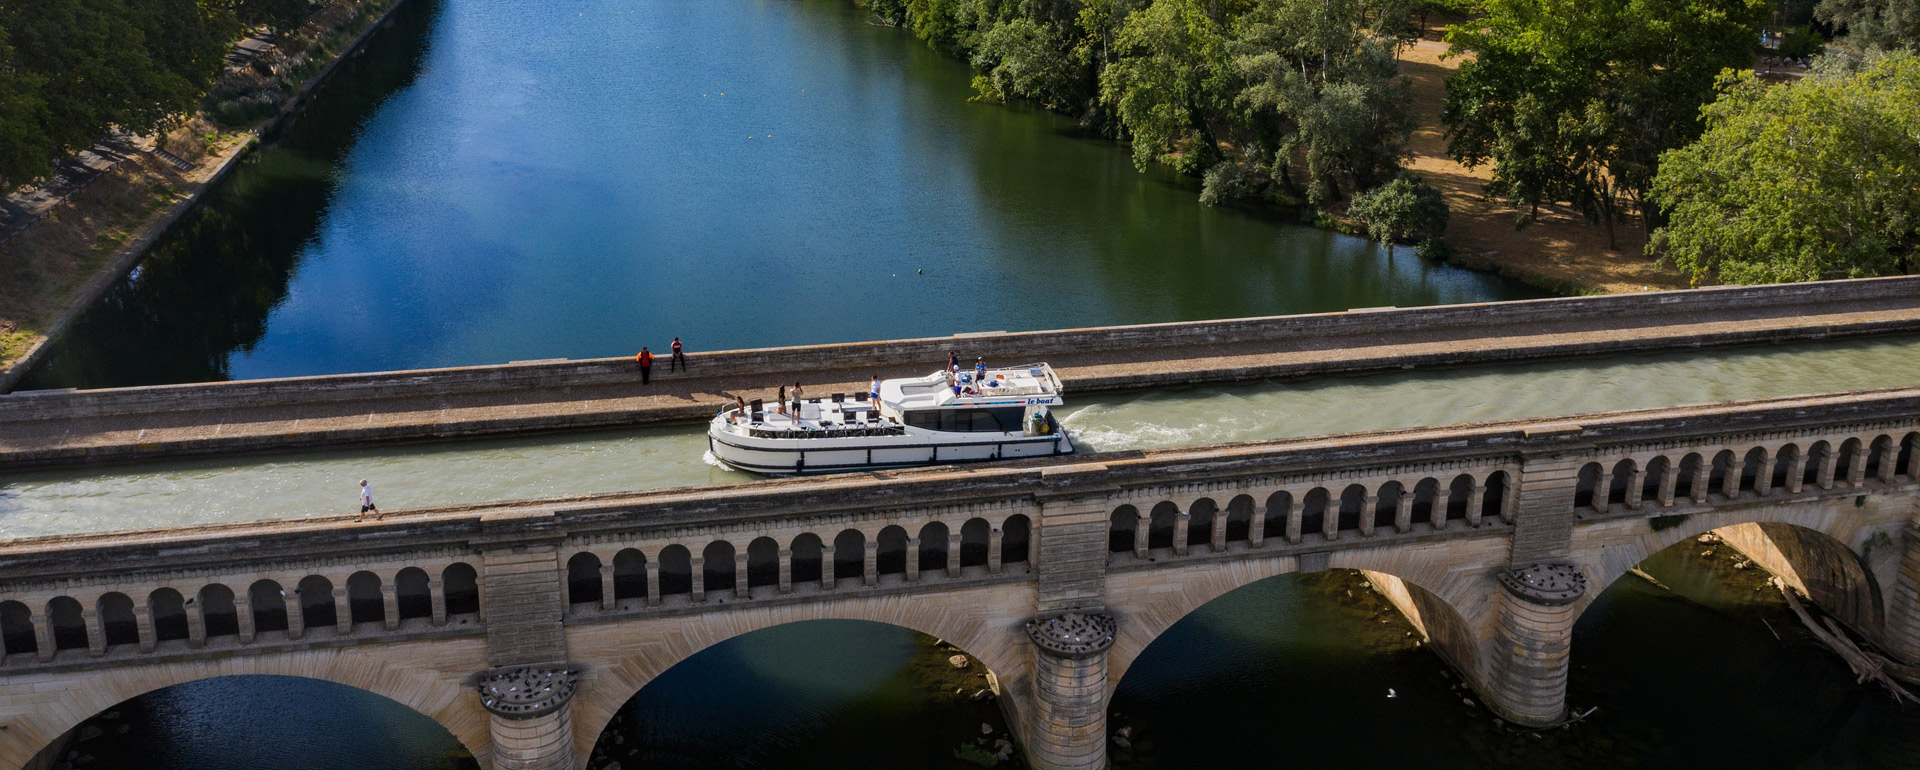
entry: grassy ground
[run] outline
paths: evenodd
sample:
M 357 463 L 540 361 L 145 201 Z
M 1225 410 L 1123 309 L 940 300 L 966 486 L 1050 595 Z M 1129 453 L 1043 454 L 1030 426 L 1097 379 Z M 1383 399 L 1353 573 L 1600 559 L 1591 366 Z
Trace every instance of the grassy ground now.
M 1423 40 L 1401 53 L 1402 69 L 1413 80 L 1414 110 L 1419 122 L 1410 144 L 1412 155 L 1407 165 L 1444 193 L 1453 212 L 1444 238 L 1454 247 L 1454 262 L 1463 266 L 1496 271 L 1548 289 L 1573 294 L 1626 292 L 1686 288 L 1687 280 L 1673 268 L 1659 266 L 1644 254 L 1645 238 L 1637 216 L 1616 223 L 1617 247 L 1608 249 L 1605 230 L 1564 207 L 1544 207 L 1536 223 L 1517 231 L 1513 224 L 1519 212 L 1482 195 L 1482 188 L 1492 175 L 1491 163 L 1469 169 L 1447 158 L 1445 134 L 1440 119 L 1444 105 L 1446 79 L 1459 67 L 1460 58 L 1441 58 L 1449 50 L 1445 43 Z

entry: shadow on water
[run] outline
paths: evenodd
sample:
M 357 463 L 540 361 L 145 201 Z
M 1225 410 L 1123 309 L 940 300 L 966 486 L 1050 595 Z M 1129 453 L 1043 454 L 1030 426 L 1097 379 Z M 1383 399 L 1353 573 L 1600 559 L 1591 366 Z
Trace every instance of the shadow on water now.
M 974 698 L 988 687 L 987 670 L 971 657 L 966 668 L 954 668 L 948 660 L 966 652 L 901 626 L 854 620 L 819 620 L 775 626 L 726 641 L 691 656 L 655 678 L 622 707 L 600 737 L 587 767 L 598 770 L 613 766 L 654 770 L 702 770 L 719 767 L 812 770 L 968 770 L 982 766 L 960 758 L 961 751 L 981 761 L 997 752 L 1008 758 L 996 767 L 1021 768 L 1002 714 L 991 697 Z
M 245 675 L 205 679 L 167 687 L 123 702 L 81 723 L 52 767 L 91 770 L 478 770 L 478 765 L 455 737 L 431 718 L 390 699 L 341 684 L 298 677 Z
M 1354 571 L 1276 577 L 1227 593 L 1173 626 L 1139 657 L 1120 684 L 1111 707 L 1111 729 L 1128 729 L 1128 748 L 1115 748 L 1114 766 L 1123 770 L 1270 766 L 1275 745 L 1284 746 L 1289 765 L 1303 767 L 1541 768 L 1902 768 L 1920 767 L 1920 709 L 1898 707 L 1872 687 L 1857 685 L 1842 662 L 1806 638 L 1759 570 L 1735 570 L 1728 548 L 1705 558 L 1691 540 L 1651 556 L 1641 567 L 1675 589 L 1670 593 L 1634 576 L 1618 580 L 1590 605 L 1575 628 L 1569 702 L 1577 709 L 1599 707 L 1587 721 L 1569 727 L 1538 732 L 1517 730 L 1494 718 L 1434 653 L 1415 642 L 1411 626 Z
M 51 352 L 20 384 L 19 389 L 83 386 L 88 383 L 147 384 L 226 380 L 233 352 L 249 350 L 266 334 L 270 312 L 284 299 L 300 265 L 304 245 L 316 236 L 338 187 L 341 162 L 359 137 L 359 126 L 392 94 L 411 85 L 420 71 L 443 0 L 407 0 L 357 55 L 346 59 L 295 118 L 268 137 L 269 145 L 253 152 L 161 237 L 138 267 L 80 316 L 66 338 L 81 344 L 56 343 Z

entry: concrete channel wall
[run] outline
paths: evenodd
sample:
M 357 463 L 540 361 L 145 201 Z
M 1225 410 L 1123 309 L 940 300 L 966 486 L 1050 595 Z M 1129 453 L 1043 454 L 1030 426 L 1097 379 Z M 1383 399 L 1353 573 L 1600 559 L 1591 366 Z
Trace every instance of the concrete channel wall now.
M 1217 345 L 1295 342 L 1304 338 L 1372 338 L 1372 344 L 1388 344 L 1401 335 L 1447 331 L 1464 340 L 1529 334 L 1532 325 L 1594 319 L 1622 329 L 1671 320 L 1678 313 L 1708 319 L 1721 312 L 1799 306 L 1824 306 L 1833 313 L 1857 304 L 1909 301 L 1920 309 L 1920 277 L 1885 278 L 1424 307 L 1364 309 L 1333 313 L 1010 333 L 995 332 L 902 340 L 768 348 L 689 354 L 697 369 L 748 382 L 775 382 L 795 372 L 858 370 L 920 362 L 935 366 L 954 348 L 1004 364 L 1070 353 L 1165 351 L 1157 366 L 1116 378 L 1084 379 L 1067 385 L 1082 392 L 1133 389 L 1202 381 L 1166 365 L 1187 350 Z M 442 396 L 505 391 L 552 391 L 633 382 L 636 373 L 631 357 L 578 360 L 554 359 L 492 365 L 356 374 L 88 390 L 27 391 L 0 396 L 0 423 L 150 412 L 191 411 Z M 1436 360 L 1375 362 L 1359 368 L 1333 368 L 1341 374 L 1422 365 L 1459 365 L 1507 360 L 1564 357 L 1646 350 L 1599 342 L 1515 357 L 1485 345 L 1460 345 L 1458 354 Z M 1725 335 L 1664 342 L 1661 347 L 1695 347 L 1909 331 L 1920 327 L 1909 321 L 1851 329 L 1807 328 L 1793 334 Z M 1247 379 L 1275 375 L 1255 371 Z

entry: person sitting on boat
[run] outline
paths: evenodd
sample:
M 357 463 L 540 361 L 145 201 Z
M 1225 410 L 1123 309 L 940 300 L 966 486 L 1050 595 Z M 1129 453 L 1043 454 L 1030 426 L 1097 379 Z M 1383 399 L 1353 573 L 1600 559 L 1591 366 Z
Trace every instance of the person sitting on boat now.
M 750 420 L 751 416 L 746 403 L 742 397 L 736 394 L 736 406 L 735 415 L 733 420 L 734 424 L 739 424 Z
M 984 383 L 986 378 L 986 367 L 983 356 L 977 356 L 976 359 L 974 384 L 976 388 L 984 387 Z

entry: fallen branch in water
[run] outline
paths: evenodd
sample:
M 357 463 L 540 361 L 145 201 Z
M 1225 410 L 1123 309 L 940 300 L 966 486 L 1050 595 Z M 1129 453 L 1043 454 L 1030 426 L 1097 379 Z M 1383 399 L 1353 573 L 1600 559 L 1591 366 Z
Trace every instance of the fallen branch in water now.
M 1671 592 L 1673 590 L 1648 573 L 1637 567 L 1629 569 L 1629 573 L 1638 577 L 1663 590 Z
M 1816 621 L 1802 605 L 1795 592 L 1776 577 L 1772 582 L 1782 593 L 1791 609 L 1811 633 L 1847 662 L 1858 678 L 1858 683 L 1864 683 L 1871 679 L 1885 686 L 1898 702 L 1920 703 L 1920 699 L 1909 692 L 1885 672 L 1886 668 L 1895 664 L 1884 657 L 1869 651 L 1861 650 L 1832 618 L 1825 618 L 1825 624 Z

